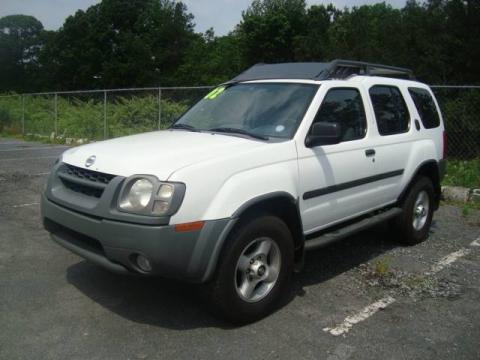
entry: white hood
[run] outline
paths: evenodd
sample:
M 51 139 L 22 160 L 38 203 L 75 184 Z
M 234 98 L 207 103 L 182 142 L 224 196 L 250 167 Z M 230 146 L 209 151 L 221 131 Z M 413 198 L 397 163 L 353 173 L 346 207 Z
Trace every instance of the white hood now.
M 135 174 L 149 174 L 157 176 L 161 180 L 167 180 L 172 173 L 181 168 L 207 160 L 235 154 L 255 148 L 268 145 L 259 141 L 239 137 L 220 134 L 203 133 L 174 130 L 166 130 L 146 133 L 109 140 L 73 148 L 66 151 L 63 155 L 63 162 L 86 169 L 85 162 L 90 156 L 96 155 L 95 163 L 88 169 L 92 170 L 126 177 Z

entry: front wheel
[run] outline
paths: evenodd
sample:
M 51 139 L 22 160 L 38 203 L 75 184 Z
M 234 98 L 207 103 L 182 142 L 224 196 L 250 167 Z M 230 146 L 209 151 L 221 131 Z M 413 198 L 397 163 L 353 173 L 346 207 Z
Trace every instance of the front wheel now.
M 283 221 L 276 217 L 268 215 L 264 215 L 240 224 L 229 237 L 220 257 L 216 275 L 212 282 L 208 284 L 209 304 L 212 310 L 218 315 L 236 324 L 253 322 L 265 316 L 273 311 L 283 293 L 287 290 L 293 267 L 294 252 L 292 236 L 289 229 Z
M 403 213 L 395 222 L 395 226 L 398 230 L 399 240 L 403 243 L 409 245 L 413 245 L 424 241 L 428 236 L 433 216 L 434 189 L 431 180 L 425 177 L 419 177 L 410 189 L 403 204 Z

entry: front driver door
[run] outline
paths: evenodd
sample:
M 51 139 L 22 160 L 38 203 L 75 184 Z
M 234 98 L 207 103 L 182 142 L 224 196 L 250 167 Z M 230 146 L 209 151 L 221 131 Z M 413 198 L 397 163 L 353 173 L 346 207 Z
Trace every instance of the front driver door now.
M 362 184 L 362 179 L 367 178 L 373 174 L 375 165 L 369 138 L 369 128 L 365 108 L 365 96 L 363 88 L 351 87 L 330 87 L 322 85 L 324 96 L 313 122 L 339 122 L 342 130 L 342 141 L 338 144 L 317 146 L 310 148 L 300 141 L 297 144 L 299 167 L 300 197 L 300 208 L 305 233 L 310 233 L 359 214 L 376 206 L 376 202 L 372 194 L 372 183 Z

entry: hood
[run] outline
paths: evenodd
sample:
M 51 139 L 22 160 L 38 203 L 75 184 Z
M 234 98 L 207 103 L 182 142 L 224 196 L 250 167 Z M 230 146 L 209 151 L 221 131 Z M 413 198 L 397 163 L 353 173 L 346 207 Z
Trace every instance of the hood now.
M 164 130 L 124 137 L 85 145 L 69 149 L 63 155 L 62 161 L 75 166 L 105 173 L 127 177 L 136 174 L 149 174 L 157 176 L 161 180 L 167 180 L 172 173 L 184 167 L 214 158 L 236 154 L 259 147 L 269 145 L 262 142 L 241 137 L 219 134 L 192 132 L 177 130 Z M 94 164 L 89 167 L 86 166 L 86 160 L 92 155 L 96 156 Z

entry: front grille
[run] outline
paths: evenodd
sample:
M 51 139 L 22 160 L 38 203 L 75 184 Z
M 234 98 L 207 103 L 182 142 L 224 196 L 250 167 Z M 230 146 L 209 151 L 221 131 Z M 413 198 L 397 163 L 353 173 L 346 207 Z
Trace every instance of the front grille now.
M 63 183 L 65 187 L 75 192 L 83 194 L 87 196 L 98 198 L 100 198 L 103 193 L 103 189 L 94 188 L 76 183 L 68 180 L 62 179 L 62 183 Z
M 69 164 L 64 164 L 64 166 L 60 169 L 58 174 L 64 186 L 72 191 L 86 195 L 91 197 L 100 198 L 106 186 L 115 176 L 115 175 L 108 174 L 80 168 Z
M 65 172 L 68 174 L 81 179 L 100 183 L 107 184 L 115 177 L 114 175 L 102 173 L 94 171 L 81 168 L 67 164 L 65 164 Z

